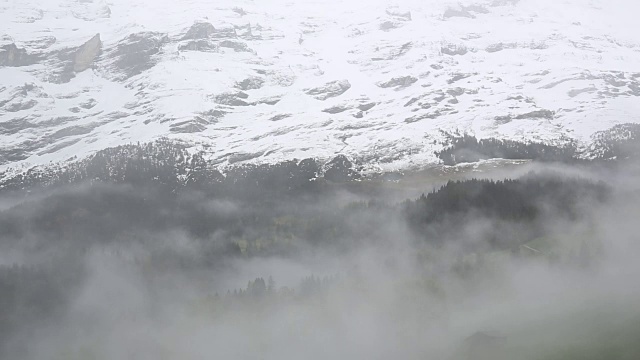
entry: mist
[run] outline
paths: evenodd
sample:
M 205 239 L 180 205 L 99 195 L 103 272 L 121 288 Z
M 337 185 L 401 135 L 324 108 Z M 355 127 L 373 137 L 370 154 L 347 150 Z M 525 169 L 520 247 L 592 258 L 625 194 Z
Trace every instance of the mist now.
M 390 359 L 477 360 L 640 360 L 640 127 L 637 118 L 640 83 L 638 41 L 640 3 L 627 0 L 338 0 L 188 0 L 0 0 L 0 360 Z
M 606 186 L 612 191 L 604 202 L 584 197 L 575 203 L 574 216 L 562 216 L 551 204 L 536 204 L 540 212 L 534 226 L 507 221 L 478 212 L 467 212 L 461 224 L 453 214 L 427 226 L 438 241 L 425 240 L 398 208 L 402 202 L 380 203 L 346 188 L 333 191 L 318 201 L 303 201 L 299 198 L 281 198 L 265 208 L 230 199 L 209 198 L 189 192 L 164 200 L 152 189 L 142 190 L 122 185 L 84 185 L 45 192 L 3 211 L 3 219 L 20 216 L 23 225 L 3 234 L 2 251 L 4 286 L 11 286 L 11 273 L 27 279 L 15 293 L 43 305 L 21 304 L 4 317 L 2 357 L 18 359 L 179 359 L 226 358 L 240 359 L 349 358 L 519 359 L 633 359 L 638 353 L 638 332 L 640 328 L 639 247 L 634 222 L 640 212 L 637 173 L 631 165 L 608 173 Z M 321 223 L 335 228 L 331 242 L 316 242 L 279 233 L 283 238 L 272 238 L 273 226 L 285 228 L 293 212 L 304 219 L 325 218 Z M 513 177 L 537 176 L 601 182 L 603 173 L 596 167 L 573 168 L 533 164 L 514 170 Z M 192 219 L 193 210 L 219 224 L 216 229 L 201 233 L 174 219 Z M 64 205 L 85 213 L 79 222 L 61 220 L 60 228 L 42 225 L 53 212 L 64 219 Z M 489 242 L 499 231 L 528 240 L 503 247 Z M 258 219 L 262 217 L 273 219 L 270 223 L 245 221 L 241 232 L 223 223 L 231 218 Z M 350 214 L 344 229 L 333 223 L 331 216 L 346 209 Z

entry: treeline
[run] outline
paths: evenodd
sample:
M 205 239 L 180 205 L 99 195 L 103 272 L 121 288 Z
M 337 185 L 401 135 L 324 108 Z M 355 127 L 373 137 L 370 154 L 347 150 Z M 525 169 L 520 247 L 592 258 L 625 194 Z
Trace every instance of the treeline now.
M 414 201 L 405 201 L 403 208 L 407 220 L 416 234 L 421 234 L 426 240 L 438 243 L 445 239 L 452 238 L 446 234 L 455 234 L 457 229 L 462 228 L 471 221 L 491 221 L 492 227 L 485 240 L 493 247 L 502 248 L 512 248 L 543 234 L 544 228 L 540 222 L 546 220 L 575 220 L 585 213 L 582 207 L 591 202 L 595 204 L 605 202 L 610 197 L 610 188 L 603 183 L 594 183 L 583 179 L 558 177 L 551 174 L 541 175 L 531 173 L 519 179 L 499 181 L 474 179 L 463 181 L 450 181 L 439 189 L 422 196 Z M 483 240 L 480 232 L 475 240 Z
M 96 184 L 59 191 L 42 199 L 25 202 L 13 208 L 0 212 L 1 242 L 17 244 L 28 238 L 46 248 L 60 243 L 73 244 L 80 248 L 90 247 L 94 243 L 126 243 L 138 238 L 161 237 L 174 233 L 182 233 L 200 243 L 199 259 L 185 262 L 196 264 L 213 264 L 238 256 L 293 256 L 307 246 L 329 249 L 348 250 L 366 242 L 383 242 L 393 238 L 407 224 L 417 238 L 435 243 L 465 225 L 468 218 L 536 225 L 542 215 L 551 213 L 558 218 L 575 219 L 583 212 L 580 204 L 588 201 L 601 202 L 607 199 L 610 190 L 604 184 L 552 175 L 531 174 L 520 179 L 499 181 L 485 180 L 450 181 L 446 185 L 415 200 L 407 200 L 398 204 L 388 204 L 375 201 L 353 202 L 345 206 L 328 192 L 322 197 L 286 197 L 257 201 L 251 199 L 239 201 L 230 200 L 223 195 L 188 192 L 177 195 L 160 190 L 128 186 Z
M 160 140 L 152 143 L 125 145 L 102 150 L 87 158 L 58 166 L 36 167 L 14 176 L 8 176 L 0 185 L 0 190 L 9 191 L 16 191 L 55 187 L 86 182 L 99 182 L 150 187 L 155 186 L 174 192 L 183 189 L 198 190 L 234 198 L 249 198 L 259 196 L 281 195 L 285 193 L 310 191 L 319 187 L 321 182 L 343 183 L 354 180 L 360 177 L 355 165 L 344 155 L 339 155 L 327 163 L 323 163 L 315 159 L 291 160 L 273 164 L 245 164 L 230 166 L 222 174 L 214 160 L 206 160 L 205 152 L 190 153 L 184 145 L 167 140 Z
M 478 140 L 476 137 L 467 134 L 460 136 L 454 136 L 450 137 L 448 147 L 441 151 L 435 152 L 436 156 L 442 160 L 445 165 L 452 165 L 475 162 L 482 160 L 498 158 L 520 160 L 526 159 L 547 162 L 571 162 L 577 160 L 577 151 L 575 145 L 556 146 L 533 142 L 527 143 L 509 140 L 503 140 L 491 138 Z

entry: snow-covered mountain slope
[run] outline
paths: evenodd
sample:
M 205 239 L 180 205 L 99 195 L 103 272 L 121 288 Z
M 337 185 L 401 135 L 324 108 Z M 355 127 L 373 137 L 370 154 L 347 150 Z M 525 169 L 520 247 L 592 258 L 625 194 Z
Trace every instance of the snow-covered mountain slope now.
M 593 134 L 621 123 L 640 122 L 640 26 L 637 16 L 640 6 L 630 0 L 492 0 L 460 1 L 432 0 L 365 1 L 345 0 L 0 0 L 0 170 L 85 157 L 101 149 L 128 143 L 152 141 L 163 137 L 189 143 L 221 163 L 245 161 L 267 162 L 310 157 L 330 158 L 341 152 L 390 169 L 437 162 L 433 152 L 442 148 L 446 133 L 458 132 L 490 137 L 560 144 L 575 142 L 586 149 L 594 140 Z

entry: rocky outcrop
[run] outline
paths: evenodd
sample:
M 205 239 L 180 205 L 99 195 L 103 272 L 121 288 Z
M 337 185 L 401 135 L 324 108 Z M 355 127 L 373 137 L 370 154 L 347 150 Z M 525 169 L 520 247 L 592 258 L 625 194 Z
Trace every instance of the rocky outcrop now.
M 248 52 L 253 53 L 254 51 L 245 43 L 238 41 L 228 40 L 224 40 L 219 43 L 220 47 L 232 49 L 236 52 Z
M 358 109 L 361 111 L 365 112 L 371 109 L 376 106 L 376 103 L 372 102 L 373 103 L 365 103 L 358 106 Z
M 155 66 L 158 60 L 154 57 L 161 52 L 163 46 L 170 41 L 166 34 L 154 32 L 142 32 L 130 35 L 116 45 L 106 56 L 106 61 L 110 62 L 111 69 L 115 74 L 116 80 L 125 80 L 131 77 L 139 74 Z
M 348 80 L 337 80 L 328 83 L 323 86 L 307 90 L 306 94 L 310 95 L 319 100 L 323 101 L 330 98 L 336 97 L 341 95 L 351 88 L 351 85 Z
M 173 133 L 196 133 L 201 132 L 205 130 L 209 124 L 206 120 L 198 116 L 197 115 L 194 119 L 177 123 L 170 125 L 170 131 Z
M 441 53 L 447 55 L 453 56 L 460 55 L 464 55 L 468 53 L 468 51 L 467 47 L 463 45 L 447 44 L 446 46 L 442 46 L 441 49 Z
M 226 93 L 217 95 L 213 97 L 214 102 L 222 105 L 235 106 L 233 107 L 240 106 L 247 106 L 252 105 L 245 100 L 250 96 L 248 94 L 241 92 L 236 93 Z
M 10 43 L 0 47 L 0 66 L 4 66 L 15 67 L 32 65 L 38 61 L 38 56 L 34 55 L 28 54 L 26 50 L 22 48 L 18 48 L 14 43 Z
M 553 111 L 545 109 L 540 109 L 542 110 L 538 110 L 523 114 L 518 115 L 513 118 L 516 119 L 538 119 L 542 118 L 544 119 L 551 120 L 554 118 L 555 114 Z
M 235 32 L 238 37 L 249 40 L 254 39 L 253 28 L 252 30 L 251 24 L 247 24 L 245 25 L 235 26 Z
M 214 26 L 207 22 L 199 22 L 201 23 L 196 23 L 190 28 L 182 39 L 183 40 L 197 40 L 204 39 L 208 38 L 214 34 L 216 30 Z
M 379 29 L 383 31 L 388 31 L 401 27 L 402 25 L 401 23 L 394 21 L 384 21 L 379 25 Z
M 74 71 L 78 73 L 86 70 L 91 67 L 94 62 L 96 58 L 100 53 L 102 49 L 102 44 L 100 34 L 96 34 L 96 35 L 84 44 L 78 48 L 75 54 L 73 65 Z
M 204 39 L 200 39 L 202 40 L 197 40 L 189 41 L 185 43 L 179 45 L 178 49 L 181 51 L 189 51 L 210 52 L 215 52 L 219 51 L 219 46 L 215 43 L 211 41 Z
M 378 87 L 385 88 L 390 88 L 394 87 L 397 89 L 408 87 L 418 81 L 418 79 L 414 77 L 410 76 L 401 76 L 403 77 L 399 77 L 393 78 L 385 82 L 381 82 L 377 84 Z
M 349 107 L 342 105 L 337 105 L 339 106 L 335 106 L 322 110 L 322 112 L 323 112 L 331 114 L 336 114 L 341 113 L 345 111 L 349 110 Z
M 264 85 L 265 81 L 265 80 L 259 77 L 250 77 L 246 79 L 237 83 L 235 87 L 239 89 L 244 91 L 248 90 L 259 89 Z
M 171 124 L 169 130 L 173 133 L 196 133 L 201 132 L 206 130 L 208 125 L 215 124 L 219 122 L 227 113 L 224 111 L 214 109 L 208 111 L 199 113 L 192 119 L 186 121 L 182 121 Z
M 395 60 L 401 57 L 411 50 L 413 46 L 413 42 L 407 42 L 400 46 L 400 47 L 392 49 L 388 54 L 388 55 L 381 57 L 372 57 L 371 59 L 372 61 Z

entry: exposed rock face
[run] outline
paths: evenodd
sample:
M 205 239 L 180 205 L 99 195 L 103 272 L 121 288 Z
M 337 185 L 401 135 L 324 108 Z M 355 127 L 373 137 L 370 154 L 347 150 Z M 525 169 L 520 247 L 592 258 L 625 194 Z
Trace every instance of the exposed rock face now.
M 233 49 L 236 52 L 254 52 L 247 44 L 239 41 L 228 40 L 224 40 L 219 43 L 220 48 L 221 47 Z
M 382 88 L 389 88 L 394 87 L 397 89 L 404 88 L 409 86 L 418 81 L 418 79 L 414 77 L 410 76 L 402 76 L 404 77 L 399 77 L 390 79 L 389 81 L 379 83 L 376 85 Z
M 214 34 L 216 30 L 213 25 L 207 22 L 202 22 L 200 23 L 196 23 L 193 25 L 191 27 L 182 39 L 183 40 L 196 40 L 205 39 L 209 37 Z
M 245 91 L 248 90 L 259 89 L 263 86 L 265 82 L 262 78 L 256 77 L 250 77 L 246 79 L 237 83 L 236 82 L 236 87 L 241 90 Z
M 442 54 L 454 56 L 457 55 L 463 55 L 467 54 L 468 50 L 465 46 L 461 45 L 459 46 L 460 45 L 449 44 L 449 45 L 441 47 L 441 50 Z
M 366 103 L 358 106 L 358 108 L 359 110 L 364 112 L 369 110 L 376 106 L 376 103 Z
M 116 73 L 116 79 L 120 80 L 124 80 L 141 73 L 151 68 L 156 65 L 157 61 L 153 56 L 160 53 L 163 45 L 169 42 L 169 37 L 165 34 L 154 32 L 142 32 L 130 35 L 119 43 L 107 56 L 108 60 L 112 61 L 112 68 Z
M 247 24 L 248 25 L 236 26 L 235 27 L 235 31 L 237 36 L 241 38 L 248 39 L 253 39 L 254 37 L 251 25 Z
M 100 38 L 100 34 L 96 34 L 96 35 L 84 44 L 76 51 L 74 61 L 74 72 L 81 72 L 89 68 L 93 63 L 96 58 L 100 53 L 102 48 L 102 43 Z
M 26 50 L 18 47 L 12 43 L 11 44 L 7 44 L 0 47 L 0 66 L 8 66 L 12 67 L 25 66 L 31 65 L 38 61 L 37 56 L 28 54 Z
M 178 49 L 182 51 L 189 51 L 212 52 L 216 52 L 220 49 L 218 45 L 208 40 L 203 39 L 190 41 L 179 45 Z
M 323 112 L 331 114 L 336 114 L 341 113 L 349 109 L 349 107 L 345 106 L 335 106 L 322 110 L 322 112 Z
M 236 93 L 226 93 L 217 95 L 212 99 L 217 103 L 222 105 L 235 106 L 233 107 L 240 106 L 248 106 L 251 104 L 244 100 L 248 99 L 248 94 L 241 92 Z
M 401 25 L 400 23 L 392 21 L 385 21 L 379 25 L 379 29 L 383 31 L 389 31 L 400 27 Z
M 321 87 L 310 89 L 305 93 L 314 97 L 319 100 L 324 100 L 342 95 L 344 93 L 352 87 L 348 80 L 337 80 L 328 83 Z

